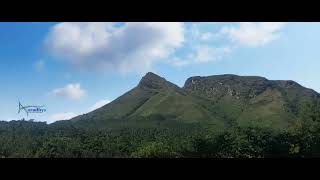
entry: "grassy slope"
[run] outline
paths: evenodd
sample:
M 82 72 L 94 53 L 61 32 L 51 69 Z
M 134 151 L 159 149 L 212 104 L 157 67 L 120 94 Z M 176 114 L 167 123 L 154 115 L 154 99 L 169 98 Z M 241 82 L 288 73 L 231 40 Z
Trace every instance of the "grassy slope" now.
M 282 129 L 287 128 L 295 123 L 297 116 L 302 105 L 306 102 L 319 97 L 319 94 L 312 90 L 305 88 L 298 84 L 292 81 L 270 81 L 264 78 L 252 76 L 248 77 L 229 75 L 218 75 L 220 76 L 198 77 L 193 77 L 188 79 L 184 88 L 190 92 L 196 94 L 209 98 L 215 103 L 214 107 L 224 114 L 228 114 L 226 118 L 234 124 L 237 124 L 241 126 L 250 126 L 269 127 L 275 129 Z
M 180 88 L 160 77 L 153 74 L 149 74 L 142 79 L 138 86 L 109 104 L 88 114 L 74 118 L 72 121 L 81 126 L 102 127 L 144 127 L 177 126 L 184 124 L 198 123 L 220 131 L 226 127 L 234 125 L 268 127 L 275 129 L 283 129 L 288 127 L 296 121 L 297 114 L 300 108 L 301 104 L 318 96 L 314 91 L 305 88 L 291 81 L 268 81 L 267 79 L 259 77 L 243 77 L 230 75 L 224 76 L 213 76 L 202 78 L 196 78 L 198 84 L 196 86 L 187 88 Z
M 164 117 L 164 119 L 168 119 L 180 122 L 187 123 L 204 123 L 213 125 L 221 128 L 224 126 L 223 121 L 220 115 L 212 108 L 212 104 L 209 100 L 182 93 L 177 91 L 171 90 L 163 92 L 157 94 L 157 95 L 153 96 L 134 113 L 131 117 L 138 117 L 136 116 L 149 117 L 155 115 L 160 115 Z

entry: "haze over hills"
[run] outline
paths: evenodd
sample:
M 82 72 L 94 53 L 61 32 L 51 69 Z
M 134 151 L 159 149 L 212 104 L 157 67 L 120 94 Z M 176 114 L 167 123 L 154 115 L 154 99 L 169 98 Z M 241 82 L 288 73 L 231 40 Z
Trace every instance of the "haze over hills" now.
M 188 78 L 182 88 L 153 73 L 148 72 L 141 80 L 137 86 L 112 102 L 98 109 L 86 114 L 75 117 L 69 121 L 76 125 L 87 127 L 107 127 L 122 126 L 134 127 L 173 126 L 194 123 L 203 125 L 218 130 L 222 130 L 233 125 L 268 127 L 275 129 L 284 129 L 290 127 L 297 119 L 298 114 L 304 103 L 315 99 L 319 99 L 320 95 L 315 91 L 304 87 L 293 81 L 283 81 L 269 80 L 265 78 L 256 76 L 240 76 L 228 74 L 203 77 L 197 76 Z

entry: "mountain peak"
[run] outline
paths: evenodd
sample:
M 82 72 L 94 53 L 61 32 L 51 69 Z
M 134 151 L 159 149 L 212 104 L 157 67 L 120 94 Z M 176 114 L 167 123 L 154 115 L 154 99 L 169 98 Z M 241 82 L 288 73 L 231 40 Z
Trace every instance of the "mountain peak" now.
M 144 78 L 159 78 L 162 79 L 160 78 L 164 79 L 163 78 L 156 74 L 152 72 L 149 72 L 145 74 Z
M 166 81 L 166 79 L 154 73 L 150 72 L 149 72 L 144 76 L 143 76 L 139 83 L 138 87 L 145 87 L 153 89 L 163 89 L 161 88 L 166 87 L 170 84 L 171 84 L 170 82 Z

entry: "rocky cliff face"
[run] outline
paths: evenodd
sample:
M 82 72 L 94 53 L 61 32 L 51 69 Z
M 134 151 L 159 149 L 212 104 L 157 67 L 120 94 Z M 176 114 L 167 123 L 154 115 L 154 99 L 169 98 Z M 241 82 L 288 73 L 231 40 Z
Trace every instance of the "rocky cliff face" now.
M 311 97 L 320 97 L 316 91 L 306 88 L 295 82 L 290 80 L 289 81 L 279 80 L 275 81 L 266 79 L 266 78 L 255 76 L 240 76 L 227 74 L 225 75 L 220 75 L 203 77 L 197 76 L 187 79 L 183 88 L 188 91 L 204 95 L 210 98 L 218 98 L 224 96 L 231 96 L 237 98 L 252 98 L 257 96 L 262 93 L 268 89 L 270 90 L 277 89 L 286 94 L 291 94 L 286 91 L 295 91 L 295 93 L 299 93 L 304 96 Z
M 238 98 L 245 97 L 245 98 L 257 96 L 268 88 L 272 88 L 274 86 L 272 82 L 268 81 L 266 78 L 253 76 L 240 76 L 232 75 L 226 74 L 228 75 L 222 75 L 203 77 L 198 76 L 189 78 L 185 83 L 183 88 L 188 91 L 193 92 L 199 94 L 203 94 L 210 98 L 225 96 L 232 96 Z

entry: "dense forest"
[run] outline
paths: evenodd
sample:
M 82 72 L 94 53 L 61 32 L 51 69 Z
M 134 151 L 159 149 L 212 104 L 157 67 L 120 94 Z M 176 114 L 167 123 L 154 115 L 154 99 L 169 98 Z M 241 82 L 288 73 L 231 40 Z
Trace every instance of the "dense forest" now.
M 150 128 L 131 128 L 127 127 L 107 129 L 101 129 L 77 127 L 72 124 L 64 123 L 56 123 L 48 125 L 42 122 L 14 121 L 0 123 L 0 157 L 5 158 L 22 158 L 26 157 L 51 158 L 93 158 L 97 157 L 106 158 L 112 157 L 119 158 L 178 158 L 182 157 L 193 158 L 253 158 L 276 157 L 320 157 L 320 101 L 314 101 L 306 104 L 299 114 L 299 119 L 292 127 L 282 131 L 275 131 L 269 128 L 253 127 L 246 127 L 234 126 L 221 132 L 213 131 L 211 129 L 196 123 L 184 124 L 170 128 L 166 127 Z

